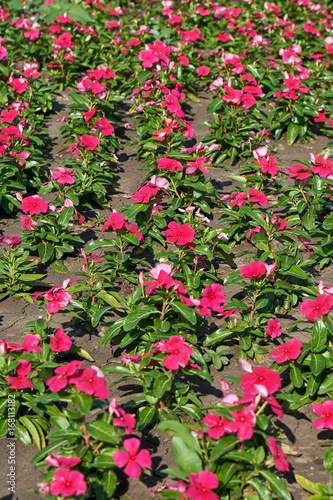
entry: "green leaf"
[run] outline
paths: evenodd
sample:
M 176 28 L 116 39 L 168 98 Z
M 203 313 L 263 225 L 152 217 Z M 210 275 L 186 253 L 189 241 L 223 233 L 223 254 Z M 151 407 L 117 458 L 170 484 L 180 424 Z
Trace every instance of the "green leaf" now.
M 124 331 L 128 331 L 132 329 L 144 318 L 151 316 L 152 314 L 156 314 L 160 312 L 155 308 L 155 307 L 147 305 L 143 305 L 145 306 L 140 307 L 135 311 L 127 315 L 124 321 L 124 326 L 123 324 Z
M 288 125 L 287 134 L 287 140 L 288 146 L 291 146 L 295 141 L 297 137 L 299 132 L 299 126 L 293 123 L 291 123 Z
M 183 424 L 175 420 L 166 420 L 157 425 L 157 430 L 163 432 L 167 432 L 170 436 L 175 435 L 181 437 L 186 443 L 189 447 L 195 449 L 200 453 L 200 447 L 197 440 L 191 433 L 189 428 Z
M 224 328 L 217 330 L 206 338 L 203 344 L 205 347 L 210 346 L 214 344 L 221 344 L 228 337 L 234 334 L 233 333 L 233 332 L 228 329 Z
M 67 438 L 59 440 L 53 442 L 35 454 L 31 461 L 31 463 L 35 463 L 43 459 L 48 455 L 60 447 L 64 444 L 67 443 Z
M 292 498 L 285 484 L 281 479 L 271 472 L 267 470 L 261 470 L 260 473 L 268 482 L 272 490 L 276 495 L 278 499 L 283 500 L 292 500 Z
M 177 436 L 172 438 L 172 442 L 175 455 L 175 459 L 178 466 L 183 473 L 189 474 L 192 472 L 199 473 L 202 469 L 202 460 L 198 453 L 191 447 L 181 438 Z
M 101 319 L 105 314 L 106 312 L 111 310 L 112 308 L 109 306 L 105 306 L 100 309 L 101 310 L 94 311 L 96 312 L 92 315 L 91 322 L 92 326 L 95 327 L 98 325 Z
M 137 422 L 137 427 L 139 432 L 140 432 L 153 422 L 153 421 L 155 417 L 155 407 L 153 406 L 146 406 L 140 410 L 139 415 Z
M 314 483 L 307 479 L 297 474 L 295 474 L 295 478 L 298 484 L 306 491 L 313 494 L 320 495 L 321 495 L 320 483 Z
M 92 422 L 86 425 L 87 430 L 90 435 L 95 439 L 103 442 L 115 444 L 119 444 L 121 439 L 117 434 L 113 425 L 111 425 L 99 420 L 99 421 Z
M 113 470 L 109 470 L 104 473 L 104 474 L 101 480 L 101 485 L 102 483 L 104 491 L 106 494 L 108 499 L 109 498 L 113 498 L 113 494 L 116 488 L 117 484 L 117 478 L 116 474 Z
M 255 477 L 254 477 L 249 480 L 248 480 L 246 484 L 250 486 L 258 493 L 259 499 L 260 500 L 271 500 L 272 498 L 271 492 L 269 490 L 266 486 L 259 478 Z
M 124 320 L 122 317 L 121 319 L 117 320 L 104 334 L 101 343 L 102 346 L 106 346 L 109 341 L 110 341 L 112 337 L 118 335 L 123 328 Z
M 38 448 L 41 449 L 42 447 L 42 443 L 40 435 L 36 427 L 34 422 L 29 417 L 25 416 L 19 418 L 19 420 L 24 427 L 28 430 L 31 436 L 35 442 Z
M 41 243 L 39 244 L 38 245 L 38 254 L 40 259 L 43 264 L 47 262 L 53 258 L 54 252 L 54 248 L 52 244 L 50 243 Z
M 316 319 L 314 323 L 311 341 L 311 350 L 313 353 L 317 353 L 321 351 L 326 347 L 327 341 L 327 331 L 326 326 L 322 319 L 320 318 L 321 319 Z
M 194 309 L 191 308 L 179 301 L 171 302 L 171 306 L 174 311 L 181 314 L 181 315 L 193 325 L 195 325 L 197 321 L 197 317 Z
M 110 305 L 116 307 L 120 307 L 120 304 L 113 295 L 110 294 L 103 290 L 98 293 L 98 297 L 102 298 L 102 299 Z
M 333 446 L 326 452 L 323 463 L 326 470 L 330 470 L 329 471 L 333 469 Z
M 74 212 L 72 207 L 71 206 L 66 208 L 60 213 L 58 221 L 60 225 L 62 225 L 65 229 L 68 226 L 70 217 L 72 217 Z
M 290 369 L 290 379 L 292 383 L 295 387 L 300 388 L 303 386 L 303 379 L 301 370 L 293 365 L 292 365 Z
M 92 396 L 81 392 L 80 393 L 75 395 L 73 399 L 73 404 L 78 406 L 83 415 L 85 415 L 90 411 L 92 404 L 93 400 Z
M 109 449 L 111 448 L 102 448 L 101 454 L 97 456 L 96 457 L 93 464 L 96 468 L 106 468 L 111 469 L 114 465 L 114 463 L 113 456 L 116 450 L 115 448 Z
M 59 273 L 65 274 L 69 272 L 67 268 L 62 260 L 57 260 L 51 263 L 50 262 L 50 267 Z
M 311 372 L 316 376 L 318 375 L 324 370 L 326 365 L 325 358 L 322 354 L 318 354 L 312 353 L 311 355 L 310 368 Z
M 95 361 L 94 360 L 90 354 L 85 350 L 73 344 L 72 345 L 70 351 L 72 353 L 76 354 L 85 359 L 91 362 Z
M 222 456 L 234 449 L 239 442 L 238 438 L 235 436 L 224 436 L 222 440 L 218 441 L 213 448 L 210 455 L 211 461 L 215 462 L 216 461 Z
M 154 397 L 158 398 L 158 399 L 162 398 L 165 393 L 165 392 L 170 391 L 171 387 L 171 379 L 167 377 L 163 374 L 159 374 L 154 381 L 153 392 Z

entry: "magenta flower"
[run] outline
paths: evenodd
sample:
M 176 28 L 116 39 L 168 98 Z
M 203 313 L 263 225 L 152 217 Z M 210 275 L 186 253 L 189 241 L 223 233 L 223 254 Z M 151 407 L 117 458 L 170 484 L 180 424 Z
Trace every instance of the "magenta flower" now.
M 161 158 L 157 160 L 157 168 L 160 169 L 165 169 L 169 171 L 170 172 L 175 170 L 177 171 L 181 171 L 183 170 L 183 166 L 180 162 L 176 160 L 171 158 L 165 157 L 166 158 Z
M 125 467 L 124 472 L 131 478 L 135 478 L 140 477 L 141 473 L 141 468 L 147 468 L 151 467 L 152 463 L 149 451 L 144 449 L 139 450 L 141 443 L 139 439 L 135 438 L 131 438 L 124 441 L 124 447 L 127 451 L 118 450 L 114 453 L 113 458 L 116 465 L 120 468 Z
M 94 366 L 83 370 L 80 370 L 69 377 L 68 382 L 70 384 L 74 384 L 77 389 L 87 394 L 92 395 L 101 399 L 106 399 L 109 395 L 109 391 L 106 384 L 106 381 L 102 372 Z
M 114 128 L 112 124 L 104 117 L 100 118 L 102 119 L 96 119 L 96 126 L 91 129 L 95 131 L 95 130 L 105 136 L 108 136 L 114 133 Z
M 28 215 L 33 215 L 42 213 L 46 213 L 48 210 L 48 205 L 41 197 L 37 195 L 32 195 L 34 196 L 29 196 L 23 199 L 20 209 L 24 212 L 28 212 L 30 214 Z
M 217 476 L 213 473 L 207 470 L 204 470 L 198 473 L 189 473 L 189 479 L 190 483 L 186 490 L 186 497 L 192 500 L 219 500 L 219 495 L 210 490 L 217 489 L 219 486 L 219 482 Z
M 243 388 L 244 393 L 252 395 L 257 395 L 259 392 L 257 386 L 265 386 L 268 396 L 274 393 L 281 388 L 281 383 L 280 376 L 278 372 L 265 367 L 256 367 L 251 371 L 241 375 L 241 384 Z
M 209 173 L 209 170 L 205 167 L 202 165 L 205 163 L 207 163 L 207 158 L 204 156 L 198 158 L 194 161 L 190 161 L 186 162 L 191 166 L 187 168 L 185 172 L 187 174 L 191 174 L 196 172 L 196 170 L 200 170 L 203 173 Z
M 268 203 L 268 201 L 266 197 L 262 192 L 257 189 L 248 188 L 248 193 L 250 196 L 249 201 L 254 203 L 258 203 L 261 206 L 266 206 Z
M 9 388 L 19 390 L 27 388 L 33 389 L 31 381 L 26 377 L 31 371 L 31 363 L 26 360 L 20 360 L 19 365 L 16 369 L 17 377 L 9 376 L 5 379 L 11 384 Z
M 111 230 L 115 231 L 123 229 L 128 229 L 128 222 L 123 218 L 122 214 L 118 213 L 117 210 L 114 209 L 109 218 L 110 220 L 105 222 L 102 227 L 102 231 L 104 231 L 110 227 L 111 227 Z
M 211 413 L 207 413 L 207 415 L 202 419 L 203 423 L 209 427 L 210 427 L 208 431 L 208 435 L 210 438 L 218 440 L 221 437 L 227 432 L 226 425 L 228 422 L 225 418 L 221 417 L 218 416 Z
M 70 471 L 69 469 L 65 468 L 61 468 L 54 473 L 53 479 L 50 485 L 50 491 L 52 495 L 56 496 L 60 495 L 65 498 L 85 494 L 87 487 L 83 474 L 78 471 L 74 470 Z
M 50 342 L 50 347 L 52 351 L 57 352 L 65 352 L 70 350 L 72 343 L 72 341 L 69 336 L 66 335 L 64 331 L 60 328 L 58 328 L 54 333 L 54 337 L 51 337 Z
M 143 69 L 144 68 L 150 68 L 154 65 L 153 64 L 159 61 L 159 57 L 158 56 L 154 54 L 154 52 L 150 50 L 146 50 L 144 51 L 140 51 L 139 53 L 139 57 L 142 62 Z
M 220 284 L 213 284 L 211 285 L 207 285 L 204 290 L 203 295 L 201 302 L 202 305 L 215 311 L 219 311 L 221 304 L 225 302 L 226 299 L 224 293 L 222 292 L 222 288 Z
M 70 468 L 75 466 L 82 461 L 81 460 L 81 459 L 77 457 L 73 457 L 61 456 L 58 457 L 53 454 L 50 454 L 45 460 L 46 463 L 51 466 L 62 468 Z
M 169 243 L 174 243 L 178 245 L 187 245 L 192 243 L 195 237 L 196 233 L 194 229 L 192 229 L 189 223 L 186 223 L 182 226 L 174 221 L 173 221 L 168 224 L 168 230 L 162 232 L 162 234 L 166 235 L 167 237 L 166 241 Z
M 239 411 L 231 412 L 230 413 L 235 420 L 234 422 L 229 422 L 226 425 L 228 432 L 237 432 L 237 436 L 240 441 L 243 441 L 249 439 L 253 436 L 253 428 L 256 423 L 256 416 L 250 406 Z
M 242 266 L 240 270 L 241 274 L 240 275 L 241 277 L 250 279 L 251 280 L 255 279 L 259 279 L 264 275 L 265 275 L 267 271 L 266 266 L 263 262 L 259 261 L 254 261 L 250 263 L 250 264 Z
M 180 367 L 185 368 L 189 361 L 190 357 L 193 353 L 193 349 L 186 343 L 185 339 L 181 336 L 171 336 L 169 341 L 164 340 L 154 345 L 162 352 L 170 353 L 163 359 L 163 364 L 166 369 L 173 370 L 178 370 Z
M 30 231 L 33 231 L 33 227 L 37 225 L 37 222 L 33 221 L 29 215 L 25 216 L 26 215 L 21 215 L 20 220 L 22 223 L 21 229 L 26 229 Z
M 140 240 L 138 241 L 143 241 L 144 239 L 144 238 L 139 229 L 137 225 L 138 224 L 132 223 L 129 227 L 129 232 L 134 235 Z
M 54 371 L 55 375 L 48 380 L 46 384 L 49 388 L 51 392 L 59 392 L 67 386 L 69 377 L 74 375 L 80 367 L 82 365 L 82 361 L 74 360 L 67 364 L 57 367 Z
M 54 170 L 51 174 L 52 179 L 56 181 L 60 184 L 74 184 L 75 181 L 74 178 L 77 174 L 62 167 L 56 167 L 55 172 Z
M 45 293 L 45 299 L 50 302 L 49 303 L 47 309 L 48 312 L 54 314 L 58 313 L 60 309 L 67 307 L 72 297 L 67 291 L 63 289 L 59 289 L 59 287 L 58 286 L 55 290 Z
M 281 335 L 282 331 L 281 326 L 279 321 L 272 318 L 271 317 L 268 321 L 268 326 L 265 330 L 266 333 L 269 337 L 274 338 L 278 337 Z
M 40 339 L 40 335 L 27 334 L 22 344 L 13 343 L 9 343 L 7 344 L 8 348 L 12 351 L 17 351 L 22 350 L 22 352 L 26 353 L 33 352 L 38 353 L 42 351 L 42 348 L 38 346 Z
M 127 413 L 121 408 L 116 408 L 115 411 L 116 416 L 113 420 L 113 425 L 117 425 L 116 426 L 125 428 L 125 431 L 127 435 L 131 435 L 136 424 L 136 421 L 133 415 Z
M 300 307 L 300 312 L 305 315 L 308 320 L 312 322 L 320 318 L 325 315 L 331 310 L 333 302 L 333 297 L 331 296 L 319 295 L 314 301 L 310 299 L 303 301 Z
M 295 338 L 290 341 L 277 347 L 270 352 L 270 357 L 275 358 L 276 364 L 280 364 L 288 360 L 293 360 L 298 358 L 301 352 L 302 347 L 302 343 L 297 339 Z
M 206 76 L 208 75 L 210 70 L 209 69 L 207 66 L 204 65 L 197 68 L 197 75 L 200 76 Z
M 291 178 L 295 178 L 297 180 L 304 180 L 310 177 L 311 175 L 311 171 L 309 171 L 308 167 L 298 164 L 294 164 L 290 169 L 290 167 L 285 169 L 287 173 L 291 174 L 287 177 L 287 179 Z
M 96 149 L 96 148 L 99 144 L 100 143 L 97 137 L 86 134 L 82 134 L 84 135 L 78 137 L 78 141 L 80 146 L 89 151 L 92 150 Z
M 277 444 L 275 439 L 272 435 L 268 439 L 268 443 L 269 449 L 273 455 L 274 457 L 274 463 L 278 470 L 282 472 L 288 472 L 290 469 L 288 461 L 286 460 L 286 456 L 284 452 L 282 450 L 281 446 Z
M 315 403 L 311 406 L 313 410 L 316 415 L 322 417 L 318 419 L 313 423 L 313 428 L 318 429 L 333 429 L 333 400 L 328 400 L 321 404 L 319 403 Z

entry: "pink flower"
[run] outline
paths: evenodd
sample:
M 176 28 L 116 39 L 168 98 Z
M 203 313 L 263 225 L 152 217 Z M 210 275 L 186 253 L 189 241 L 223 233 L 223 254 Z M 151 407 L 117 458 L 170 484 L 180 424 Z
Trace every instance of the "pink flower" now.
M 288 179 L 293 177 L 297 180 L 304 180 L 310 177 L 311 175 L 311 171 L 309 171 L 308 167 L 302 165 L 296 164 L 295 164 L 290 168 L 285 168 L 286 172 L 290 174 L 287 178 Z
M 187 245 L 192 243 L 195 237 L 196 233 L 191 227 L 189 223 L 186 223 L 182 226 L 174 221 L 173 221 L 168 224 L 168 230 L 162 232 L 162 234 L 166 235 L 167 237 L 166 241 L 169 243 L 174 243 L 178 245 Z
M 254 203 L 258 203 L 261 206 L 266 206 L 268 202 L 268 201 L 266 197 L 262 192 L 257 189 L 248 188 L 248 193 L 250 196 L 249 201 Z
M 247 202 L 247 194 L 242 192 L 236 192 L 238 193 L 233 193 L 230 196 L 231 203 L 230 204 L 232 207 L 236 205 L 240 207 L 246 204 Z M 223 200 L 221 199 L 221 201 L 225 201 Z M 230 200 L 225 200 L 228 201 Z
M 192 500 L 219 500 L 219 495 L 218 495 L 210 490 L 219 488 L 219 482 L 217 476 L 213 473 L 207 470 L 204 470 L 198 473 L 189 473 L 189 479 L 190 483 L 186 490 L 186 497 Z
M 20 77 L 16 79 L 10 77 L 9 80 L 10 86 L 11 84 L 10 90 L 12 90 L 19 94 L 23 93 L 27 88 L 28 86 L 28 84 L 23 77 Z
M 275 439 L 272 435 L 268 439 L 268 443 L 269 449 L 274 456 L 274 463 L 278 470 L 282 472 L 288 472 L 290 469 L 288 461 L 286 460 L 286 456 L 284 452 L 282 450 L 281 446 L 277 444 Z
M 140 440 L 136 438 L 131 438 L 124 441 L 124 447 L 127 451 L 118 450 L 114 453 L 113 458 L 115 464 L 119 467 L 125 467 L 124 472 L 131 478 L 135 478 L 140 477 L 141 473 L 141 467 L 148 468 L 152 466 L 152 461 L 148 450 L 143 449 L 138 452 L 141 444 Z
M 23 199 L 20 209 L 24 212 L 28 212 L 30 214 L 28 215 L 33 215 L 42 213 L 46 213 L 48 210 L 48 205 L 41 197 L 37 195 L 32 195 L 34 196 L 29 196 Z
M 301 352 L 302 347 L 302 343 L 297 339 L 295 338 L 290 341 L 277 347 L 270 352 L 270 357 L 275 358 L 276 363 L 279 364 L 291 359 L 293 360 L 298 358 Z
M 67 307 L 72 297 L 67 291 L 59 287 L 55 287 L 54 289 L 46 293 L 45 294 L 45 298 L 49 303 L 47 309 L 48 312 L 54 314 L 58 313 L 60 309 Z
M 157 161 L 158 166 L 156 167 L 159 169 L 165 169 L 169 171 L 170 172 L 175 170 L 177 171 L 181 171 L 183 170 L 183 166 L 180 162 L 176 160 L 171 158 L 166 157 L 164 158 L 159 158 Z
M 132 434 L 134 428 L 136 424 L 136 421 L 133 415 L 127 413 L 121 408 L 116 408 L 115 410 L 116 418 L 114 418 L 112 423 L 117 426 L 120 427 L 124 427 L 125 429 L 126 434 L 128 435 Z
M 270 337 L 273 338 L 279 337 L 281 335 L 282 331 L 279 321 L 272 318 L 271 317 L 268 321 L 268 328 L 265 329 L 266 334 Z
M 215 311 L 219 311 L 221 304 L 225 302 L 226 299 L 224 293 L 222 292 L 222 288 L 220 284 L 214 284 L 210 285 L 207 285 L 204 290 L 203 295 L 201 302 L 205 307 L 213 309 Z
M 102 231 L 104 231 L 108 228 L 111 227 L 112 230 L 115 231 L 123 229 L 128 229 L 128 225 L 127 221 L 123 218 L 122 214 L 120 214 L 114 209 L 109 218 L 110 220 L 105 222 L 102 227 Z
M 100 143 L 97 137 L 86 134 L 82 134 L 84 135 L 78 137 L 79 141 L 79 145 L 89 151 L 92 150 L 96 149 L 96 148 L 99 144 Z
M 322 294 L 333 295 L 333 286 L 328 286 L 328 287 L 324 285 L 323 281 L 320 281 L 318 287 L 319 293 Z
M 92 128 L 92 130 L 96 130 L 94 129 L 96 128 L 97 132 L 98 132 L 104 135 L 104 136 L 108 136 L 114 133 L 114 128 L 112 124 L 104 117 L 100 118 L 102 119 L 96 119 L 96 127 L 95 127 Z
M 22 223 L 21 229 L 26 229 L 30 231 L 33 231 L 33 226 L 37 226 L 37 222 L 33 221 L 29 215 L 25 216 L 26 215 L 21 215 L 20 219 Z
M 187 174 L 191 174 L 196 172 L 196 170 L 200 170 L 203 173 L 209 173 L 209 170 L 205 167 L 202 165 L 207 162 L 207 158 L 204 156 L 199 158 L 198 158 L 194 161 L 188 161 L 188 165 L 190 165 L 191 166 L 187 168 L 185 172 Z
M 15 247 L 15 246 L 20 244 L 21 243 L 21 239 L 19 237 L 15 236 L 10 238 L 11 237 L 6 237 L 0 236 L 0 244 L 7 244 L 9 248 L 10 247 Z
M 209 69 L 207 66 L 204 65 L 197 68 L 197 75 L 200 76 L 206 76 L 208 75 L 210 70 Z
M 54 371 L 55 375 L 48 380 L 46 384 L 49 388 L 51 392 L 59 392 L 67 386 L 69 377 L 75 374 L 82 364 L 82 361 L 74 360 L 67 364 L 57 367 Z
M 145 239 L 138 228 L 137 224 L 133 223 L 129 225 L 129 232 L 134 235 L 140 240 L 138 241 L 142 241 Z
M 233 412 L 229 412 L 235 420 L 234 422 L 228 422 L 227 427 L 229 432 L 237 432 L 237 436 L 240 441 L 243 441 L 249 439 L 253 436 L 253 428 L 256 423 L 256 417 L 250 405 L 249 406 L 239 411 Z
M 310 299 L 303 301 L 300 307 L 300 312 L 305 315 L 308 320 L 312 322 L 320 318 L 325 315 L 331 310 L 333 302 L 333 296 L 318 295 L 314 301 Z
M 203 423 L 209 427 L 210 427 L 208 431 L 208 435 L 210 438 L 218 440 L 221 437 L 227 432 L 226 428 L 226 424 L 228 421 L 224 418 L 217 415 L 215 415 L 211 413 L 207 413 L 207 415 L 202 419 Z
M 267 271 L 266 267 L 264 263 L 260 261 L 254 261 L 249 264 L 241 267 L 240 272 L 241 272 L 240 276 L 244 278 L 247 278 L 251 280 L 256 279 L 260 279 Z
M 26 353 L 33 352 L 38 353 L 42 351 L 42 347 L 38 347 L 39 342 L 41 338 L 39 334 L 35 335 L 31 334 L 28 333 L 25 338 L 22 344 L 10 343 L 8 343 L 8 347 L 12 351 L 17 351 L 21 350 Z
M 178 370 L 180 367 L 185 368 L 189 361 L 190 357 L 193 353 L 193 349 L 186 343 L 185 339 L 181 336 L 171 336 L 169 341 L 164 340 L 154 345 L 162 352 L 170 353 L 164 358 L 163 363 L 164 367 L 169 370 Z
M 96 367 L 92 367 L 82 370 L 76 373 L 69 377 L 68 382 L 70 384 L 74 384 L 78 390 L 90 395 L 93 395 L 102 399 L 106 399 L 109 395 L 109 391 L 106 384 L 106 381 L 103 374 L 100 370 L 96 370 Z
M 52 495 L 56 496 L 60 495 L 65 498 L 73 496 L 77 496 L 85 493 L 87 489 L 87 485 L 84 479 L 84 475 L 78 471 L 74 470 L 70 471 L 69 469 L 65 468 L 61 468 L 54 473 L 53 479 L 50 485 L 50 491 Z
M 255 396 L 259 393 L 258 386 L 265 386 L 268 396 L 274 393 L 281 388 L 281 380 L 278 372 L 265 367 L 255 367 L 252 371 L 241 375 L 241 384 L 243 388 L 244 393 Z
M 19 390 L 27 388 L 33 389 L 31 381 L 26 377 L 31 371 L 31 363 L 26 360 L 19 360 L 19 365 L 16 369 L 17 377 L 9 376 L 5 379 L 11 384 L 9 388 Z
M 51 174 L 52 179 L 57 181 L 60 184 L 74 184 L 75 181 L 74 178 L 77 174 L 74 172 L 68 170 L 63 167 L 56 167 L 55 172 L 54 170 Z
M 54 337 L 51 337 L 50 342 L 50 347 L 52 351 L 57 352 L 65 352 L 70 350 L 72 343 L 72 341 L 69 336 L 66 335 L 64 331 L 60 328 L 58 328 L 54 333 Z
M 64 467 L 69 468 L 76 466 L 77 464 L 81 462 L 81 459 L 77 457 L 73 457 L 61 456 L 58 457 L 53 454 L 50 454 L 45 460 L 46 463 L 51 466 L 55 467 L 64 468 Z
M 142 62 L 142 66 L 145 68 L 150 68 L 154 65 L 153 64 L 159 61 L 159 57 L 152 51 L 150 50 L 146 50 L 144 51 L 140 51 L 139 53 L 139 57 Z
M 315 414 L 322 418 L 317 419 L 313 424 L 313 428 L 318 429 L 333 429 L 333 400 L 328 400 L 321 404 L 317 403 L 313 404 L 312 408 Z

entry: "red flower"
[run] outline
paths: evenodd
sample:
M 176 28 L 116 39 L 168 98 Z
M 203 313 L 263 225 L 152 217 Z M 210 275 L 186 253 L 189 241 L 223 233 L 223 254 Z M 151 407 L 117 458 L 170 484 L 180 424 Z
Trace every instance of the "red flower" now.
M 219 482 L 217 476 L 213 473 L 207 470 L 204 470 L 198 473 L 189 473 L 189 479 L 190 483 L 186 490 L 186 497 L 192 500 L 219 500 L 219 495 L 218 495 L 210 490 L 219 488 Z
M 120 427 L 124 427 L 125 429 L 126 434 L 128 435 L 132 434 L 133 428 L 134 428 L 136 424 L 136 420 L 135 419 L 131 414 L 127 414 L 122 408 L 116 408 L 115 410 L 116 418 L 114 418 L 112 423 L 117 426 Z
M 139 53 L 139 57 L 142 62 L 142 66 L 145 68 L 150 68 L 154 65 L 153 64 L 159 61 L 159 57 L 152 51 L 150 50 L 146 50 L 144 51 L 140 51 Z
M 73 360 L 68 364 L 57 367 L 54 371 L 55 375 L 48 380 L 46 384 L 49 388 L 51 392 L 59 392 L 67 386 L 69 377 L 75 374 L 82 364 L 82 361 Z
M 28 212 L 31 216 L 32 215 L 43 213 L 46 213 L 48 210 L 48 205 L 41 197 L 37 195 L 32 195 L 34 196 L 29 196 L 23 199 L 20 209 L 24 212 Z
M 42 348 L 38 346 L 40 339 L 40 335 L 27 334 L 22 344 L 10 343 L 8 343 L 8 348 L 10 348 L 12 352 L 13 351 L 17 351 L 21 350 L 26 353 L 33 352 L 38 353 L 42 351 Z
M 196 232 L 191 227 L 189 223 L 186 223 L 182 226 L 174 221 L 173 221 L 168 224 L 168 230 L 162 232 L 162 234 L 166 235 L 167 237 L 166 241 L 169 243 L 175 243 L 178 245 L 187 245 L 192 243 L 196 234 Z
M 96 129 L 96 131 L 104 135 L 104 136 L 108 136 L 114 133 L 114 128 L 112 124 L 104 117 L 100 118 L 102 119 L 96 119 L 96 127 L 92 127 L 92 131 Z
M 139 240 L 139 241 L 143 241 L 145 239 L 138 228 L 137 224 L 133 223 L 131 225 L 130 223 L 129 231 L 130 233 L 135 235 Z
M 124 220 L 122 215 L 117 212 L 118 211 L 114 209 L 109 218 L 110 220 L 105 222 L 102 227 L 102 231 L 104 231 L 108 228 L 111 227 L 112 230 L 115 231 L 123 229 L 128 229 L 128 224 L 126 220 Z
M 315 414 L 322 418 L 317 419 L 313 424 L 313 428 L 318 429 L 333 429 L 333 400 L 327 400 L 323 404 L 317 403 L 313 404 L 312 408 Z
M 210 438 L 218 440 L 221 437 L 227 432 L 226 428 L 226 424 L 229 422 L 225 419 L 226 418 L 220 417 L 211 413 L 207 413 L 207 415 L 202 419 L 203 423 L 209 427 L 210 427 L 208 431 L 208 435 Z
M 12 90 L 19 94 L 23 93 L 27 88 L 28 86 L 28 84 L 23 77 L 20 77 L 16 79 L 14 78 L 9 78 L 9 82 L 11 86 L 10 89 L 11 90 Z
M 141 444 L 140 440 L 136 438 L 131 438 L 124 441 L 124 447 L 127 451 L 118 450 L 114 453 L 113 458 L 115 464 L 119 467 L 125 467 L 124 472 L 131 478 L 135 478 L 140 477 L 141 473 L 141 467 L 148 468 L 152 466 L 152 461 L 148 450 L 143 449 L 138 452 Z
M 68 382 L 70 384 L 74 384 L 78 390 L 90 395 L 93 395 L 102 399 L 106 399 L 109 395 L 109 393 L 103 373 L 96 367 L 92 366 L 92 367 L 82 370 L 76 373 L 69 377 Z
M 268 321 L 268 328 L 265 329 L 266 334 L 272 338 L 275 338 L 280 336 L 282 332 L 281 326 L 278 320 L 273 320 L 275 319 L 271 318 Z
M 183 170 L 183 166 L 180 162 L 176 160 L 171 158 L 166 157 L 164 158 L 159 158 L 157 161 L 158 167 L 156 168 L 161 169 L 165 169 L 169 171 L 170 172 L 175 170 L 177 171 L 181 171 Z
M 185 368 L 188 363 L 193 351 L 192 347 L 185 343 L 185 339 L 181 336 L 171 336 L 169 341 L 164 340 L 154 345 L 162 352 L 170 353 L 163 359 L 163 364 L 166 369 L 173 370 L 178 370 L 180 367 Z
M 291 174 L 286 178 L 288 179 L 294 176 L 296 180 L 304 180 L 310 177 L 311 173 L 308 168 L 302 165 L 296 164 L 295 164 L 290 168 L 286 168 L 285 171 Z
M 254 203 L 258 203 L 261 206 L 266 206 L 268 202 L 268 201 L 266 197 L 262 192 L 257 189 L 248 188 L 248 193 L 250 196 L 249 201 Z
M 6 380 L 11 383 L 10 388 L 19 390 L 27 388 L 33 389 L 31 381 L 26 377 L 31 371 L 31 363 L 26 360 L 20 360 L 19 365 L 16 369 L 17 377 L 10 376 L 6 377 Z
M 73 496 L 77 496 L 85 493 L 87 489 L 87 485 L 84 479 L 84 475 L 78 471 L 75 470 L 71 471 L 66 468 L 61 468 L 54 473 L 53 479 L 50 485 L 50 491 L 52 495 L 56 496 L 60 495 L 65 498 Z
M 54 337 L 51 337 L 50 342 L 50 347 L 52 351 L 57 352 L 65 352 L 71 349 L 72 341 L 69 336 L 66 335 L 64 331 L 60 328 L 58 328 L 54 333 Z
M 222 292 L 222 288 L 220 284 L 214 284 L 210 285 L 207 285 L 204 290 L 203 295 L 201 302 L 205 307 L 213 309 L 215 311 L 219 311 L 221 304 L 225 302 L 226 299 L 224 293 Z
M 280 364 L 290 359 L 294 360 L 298 358 L 301 352 L 302 344 L 298 339 L 295 338 L 290 341 L 284 344 L 282 344 L 270 352 L 270 357 L 275 358 L 276 364 Z
M 240 441 L 243 441 L 249 439 L 253 436 L 253 428 L 256 423 L 256 416 L 250 406 L 239 411 L 233 412 L 229 412 L 235 420 L 234 422 L 229 422 L 225 425 L 228 429 L 228 432 L 237 432 L 237 436 Z
M 244 278 L 247 278 L 251 280 L 261 278 L 267 271 L 266 267 L 264 263 L 260 261 L 254 261 L 249 264 L 241 267 L 240 272 L 241 272 L 240 276 Z
M 209 69 L 207 66 L 204 65 L 197 68 L 197 75 L 200 76 L 206 76 L 208 75 L 210 70 Z
M 286 456 L 284 452 L 282 450 L 281 446 L 277 444 L 275 439 L 272 435 L 268 439 L 268 443 L 269 449 L 274 456 L 274 463 L 278 470 L 282 472 L 288 472 L 290 469 L 288 461 L 286 460 Z
M 186 171 L 184 172 L 187 174 L 191 174 L 196 172 L 196 170 L 200 170 L 203 173 L 209 173 L 209 170 L 205 167 L 202 165 L 207 162 L 207 160 L 205 156 L 203 156 L 198 158 L 194 161 L 188 161 L 188 165 L 190 165 L 190 167 L 187 167 Z
M 319 295 L 314 301 L 310 299 L 303 301 L 300 307 L 300 312 L 305 315 L 308 320 L 313 322 L 318 319 L 325 315 L 331 310 L 333 302 L 333 297 L 331 296 Z

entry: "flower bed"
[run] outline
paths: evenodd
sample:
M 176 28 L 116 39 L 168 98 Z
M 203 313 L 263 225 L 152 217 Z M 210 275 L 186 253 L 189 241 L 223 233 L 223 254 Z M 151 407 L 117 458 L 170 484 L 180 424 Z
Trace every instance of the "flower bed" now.
M 333 430 L 332 316 L 333 200 L 333 163 L 330 140 L 333 120 L 332 95 L 333 11 L 329 1 L 314 5 L 310 0 L 259 2 L 132 1 L 42 2 L 11 0 L 0 7 L 1 135 L 0 209 L 4 221 L 0 238 L 0 298 L 5 310 L 0 362 L 0 437 L 12 454 L 5 464 L 10 480 L 2 489 L 25 499 L 38 495 L 47 498 L 168 498 L 193 500 L 299 498 L 307 492 L 321 499 L 332 497 L 333 448 L 328 430 Z M 15 450 L 28 461 L 24 446 L 36 448 L 23 483 L 22 460 L 15 457 Z M 37 486 L 30 483 L 29 475 L 36 472 Z

